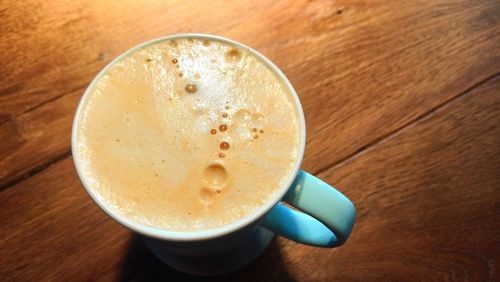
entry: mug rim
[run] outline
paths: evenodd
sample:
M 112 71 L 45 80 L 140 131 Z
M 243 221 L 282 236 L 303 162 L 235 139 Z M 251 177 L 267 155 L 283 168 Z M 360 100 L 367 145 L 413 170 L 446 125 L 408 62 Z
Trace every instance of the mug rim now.
M 73 160 L 79 179 L 86 191 L 101 210 L 114 220 L 127 228 L 140 234 L 158 239 L 172 241 L 197 241 L 213 239 L 219 237 L 238 231 L 260 219 L 280 201 L 293 183 L 302 163 L 305 148 L 306 136 L 306 132 L 305 119 L 301 103 L 297 94 L 291 83 L 281 70 L 271 61 L 266 57 L 254 49 L 237 41 L 216 35 L 197 33 L 180 33 L 159 37 L 139 44 L 127 50 L 116 57 L 103 68 L 98 73 L 87 87 L 79 102 L 73 122 L 71 137 L 71 145 Z M 180 39 L 182 38 L 207 39 L 233 45 L 248 51 L 264 62 L 272 71 L 280 77 L 292 95 L 294 104 L 298 115 L 300 126 L 300 139 L 299 150 L 295 164 L 288 178 L 274 198 L 268 201 L 249 214 L 238 220 L 219 227 L 205 230 L 191 231 L 171 231 L 146 225 L 137 221 L 120 214 L 105 204 L 97 194 L 90 187 L 80 165 L 80 161 L 77 149 L 78 130 L 83 110 L 90 92 L 99 79 L 107 72 L 109 68 L 119 62 L 127 56 L 138 50 L 150 45 L 169 40 Z

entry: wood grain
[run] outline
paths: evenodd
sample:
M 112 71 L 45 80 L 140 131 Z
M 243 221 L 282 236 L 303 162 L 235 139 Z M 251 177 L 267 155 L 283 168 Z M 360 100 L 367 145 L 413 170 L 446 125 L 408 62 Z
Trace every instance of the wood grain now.
M 0 150 L 0 187 L 7 187 L 39 171 L 53 161 L 69 154 L 70 124 L 80 96 L 94 75 L 112 58 L 134 45 L 148 39 L 167 34 L 192 31 L 220 34 L 246 43 L 261 51 L 282 68 L 298 91 L 304 106 L 308 128 L 308 143 L 303 167 L 312 172 L 319 172 L 374 143 L 491 76 L 500 70 L 500 44 L 492 38 L 500 36 L 499 1 L 448 1 L 444 3 L 409 1 L 393 3 L 385 1 L 293 1 L 229 3 L 216 1 L 205 5 L 182 1 L 144 5 L 133 2 L 100 2 L 28 1 L 2 8 L 0 49 L 4 50 L 4 66 L 0 70 L 0 131 L 2 136 L 10 136 L 7 144 Z
M 140 237 L 131 233 L 104 215 L 84 191 L 75 173 L 70 152 L 70 129 L 76 106 L 85 88 L 97 72 L 114 57 L 134 45 L 158 36 L 182 32 L 199 32 L 223 35 L 250 45 L 265 54 L 285 72 L 298 92 L 304 107 L 308 129 L 308 140 L 303 168 L 317 174 L 350 197 L 358 208 L 357 224 L 348 243 L 337 249 L 314 248 L 278 238 L 258 260 L 238 272 L 207 280 L 282 281 L 389 281 L 397 280 L 480 281 L 499 281 L 500 245 L 500 2 L 494 0 L 398 1 L 218 1 L 202 2 L 180 1 L 64 1 L 44 1 L 0 1 L 0 238 L 0 281 L 131 281 L 191 281 L 199 278 L 177 272 L 162 264 L 148 251 Z
M 357 209 L 357 225 L 350 242 L 343 248 L 324 256 L 316 268 L 327 267 L 341 270 L 339 274 L 318 274 L 319 279 L 348 277 L 355 280 L 405 280 L 410 276 L 412 280 L 499 281 L 498 265 L 500 260 L 500 75 L 473 91 L 457 98 L 449 104 L 434 111 L 417 122 L 337 166 L 329 169 L 318 176 L 333 183 L 355 202 Z
M 500 150 L 500 75 L 471 92 L 463 95 L 381 142 L 335 167 L 329 169 L 318 176 L 332 183 L 352 199 L 358 208 L 358 220 L 351 238 L 345 246 L 337 249 L 324 249 L 300 245 L 281 238 L 277 239 L 261 258 L 244 269 L 216 279 L 232 281 L 239 278 L 247 281 L 306 280 L 324 281 L 343 280 L 383 281 L 392 280 L 411 280 L 495 281 L 500 278 L 497 271 L 500 260 Z M 0 193 L 0 248 L 6 252 L 0 258 L 1 272 L 7 280 L 150 280 L 154 278 L 187 279 L 194 278 L 165 267 L 149 253 L 139 237 L 133 235 L 107 217 L 91 201 L 80 186 L 72 166 L 72 158 L 68 157 L 52 165 L 38 174 Z

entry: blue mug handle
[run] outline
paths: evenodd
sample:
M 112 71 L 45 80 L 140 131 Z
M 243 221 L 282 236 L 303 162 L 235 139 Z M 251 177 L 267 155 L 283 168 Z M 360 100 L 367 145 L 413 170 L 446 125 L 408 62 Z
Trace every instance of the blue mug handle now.
M 264 219 L 262 225 L 267 229 L 279 235 L 298 242 L 310 245 L 322 247 L 335 247 L 344 243 L 350 235 L 355 221 L 356 211 L 354 206 L 350 200 L 341 193 L 315 176 L 300 170 L 294 182 L 282 200 L 301 211 L 296 210 L 279 203 L 271 209 Z

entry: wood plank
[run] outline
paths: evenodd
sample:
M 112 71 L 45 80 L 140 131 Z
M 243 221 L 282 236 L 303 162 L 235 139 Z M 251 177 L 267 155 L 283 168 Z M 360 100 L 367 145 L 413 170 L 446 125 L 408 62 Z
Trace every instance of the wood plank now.
M 281 238 L 277 239 L 262 257 L 243 270 L 215 279 L 230 281 L 237 279 L 248 281 L 275 280 L 371 281 L 406 280 L 409 276 L 416 280 L 495 281 L 500 278 L 497 271 L 500 260 L 500 204 L 500 75 L 473 91 L 460 97 L 372 147 L 318 176 L 336 186 L 354 201 L 358 210 L 358 220 L 351 238 L 346 245 L 336 249 L 324 249 L 300 245 Z M 147 250 L 142 241 L 108 218 L 92 202 L 79 183 L 72 164 L 72 160 L 69 156 L 15 186 L 0 192 L 0 249 L 4 251 L 0 259 L 0 274 L 4 280 L 116 280 L 189 279 L 193 277 L 176 272 L 160 263 Z
M 106 217 L 92 201 L 78 182 L 77 176 L 72 165 L 71 156 L 41 172 L 13 189 L 2 190 L 0 206 L 2 230 L 0 228 L 1 248 L 5 253 L 0 257 L 1 273 L 8 280 L 30 280 L 34 281 L 49 280 L 73 279 L 79 272 L 92 279 L 92 269 L 115 268 L 119 266 L 119 261 L 115 260 L 103 261 L 104 253 L 111 249 L 115 251 L 117 255 L 126 249 L 128 232 Z M 113 246 L 108 249 L 106 245 Z M 89 250 L 93 252 L 90 256 Z
M 81 93 L 77 90 L 54 101 L 6 123 L 0 124 L 0 128 L 1 136 L 5 136 L 0 152 L 0 189 L 8 186 L 14 181 L 25 178 L 43 169 L 49 164 L 61 158 L 69 155 L 72 120 L 76 109 L 75 101 L 79 100 Z
M 303 102 L 308 126 L 308 143 L 304 164 L 306 170 L 316 172 L 338 162 L 404 126 L 467 89 L 500 71 L 500 48 L 494 39 L 500 35 L 500 26 L 497 15 L 500 11 L 500 2 L 494 1 L 457 1 L 439 2 L 408 1 L 396 4 L 385 1 L 293 1 L 230 3 L 219 1 L 197 5 L 183 1 L 145 5 L 134 2 L 102 2 L 28 1 L 12 5 L 0 4 L 2 33 L 0 40 L 4 65 L 0 70 L 0 135 L 8 137 L 7 145 L 0 148 L 0 187 L 6 187 L 21 180 L 67 154 L 69 150 L 69 128 L 79 97 L 86 85 L 104 64 L 129 47 L 142 41 L 165 34 L 194 31 L 219 34 L 239 40 L 260 50 L 282 68 L 295 86 Z
M 353 200 L 358 210 L 357 222 L 351 239 L 344 247 L 326 254 L 319 250 L 313 250 L 307 255 L 322 259 L 312 262 L 298 249 L 291 253 L 292 258 L 303 261 L 302 269 L 328 267 L 333 273 L 319 272 L 317 279 L 348 277 L 353 280 L 405 280 L 409 277 L 414 280 L 497 281 L 500 277 L 497 271 L 500 260 L 500 142 L 500 75 L 471 93 L 459 98 L 371 148 L 324 172 L 319 176 L 334 184 Z M 298 279 L 307 277 L 302 274 Z

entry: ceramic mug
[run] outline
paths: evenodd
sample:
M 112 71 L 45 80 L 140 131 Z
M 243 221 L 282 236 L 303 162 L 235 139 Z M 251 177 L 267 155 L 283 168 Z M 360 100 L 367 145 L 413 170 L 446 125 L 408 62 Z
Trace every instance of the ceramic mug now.
M 77 172 L 83 185 L 90 196 L 103 211 L 116 221 L 135 232 L 141 234 L 154 254 L 168 265 L 178 270 L 195 274 L 221 274 L 235 270 L 249 263 L 262 253 L 271 241 L 275 233 L 297 242 L 320 247 L 335 247 L 344 243 L 350 235 L 355 219 L 355 209 L 350 200 L 334 188 L 314 176 L 299 169 L 303 156 L 306 137 L 306 127 L 302 108 L 298 97 L 290 82 L 277 66 L 257 51 L 238 42 L 218 36 L 201 34 L 178 34 L 155 39 L 132 48 L 116 58 L 105 67 L 101 71 L 90 84 L 81 99 L 74 119 L 72 131 L 72 151 Z M 300 123 L 300 140 L 298 157 L 292 175 L 279 190 L 275 198 L 263 205 L 251 214 L 233 223 L 214 229 L 189 232 L 174 232 L 147 226 L 122 216 L 106 206 L 89 186 L 83 174 L 76 148 L 78 140 L 77 130 L 80 118 L 89 93 L 101 76 L 105 74 L 110 67 L 135 51 L 151 44 L 167 40 L 187 38 L 218 41 L 234 45 L 251 53 L 262 60 L 270 69 L 278 75 L 292 94 Z M 285 202 L 299 210 L 289 208 L 280 202 Z

